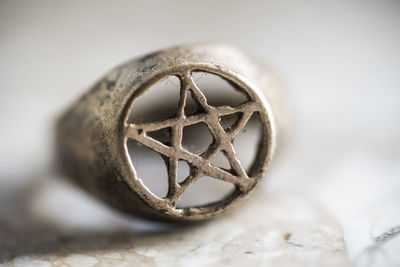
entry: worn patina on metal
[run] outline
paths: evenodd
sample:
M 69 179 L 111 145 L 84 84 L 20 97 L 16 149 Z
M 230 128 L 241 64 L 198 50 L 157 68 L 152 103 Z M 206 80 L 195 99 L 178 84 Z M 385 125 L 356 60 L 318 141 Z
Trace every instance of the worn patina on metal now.
M 154 219 L 193 221 L 208 219 L 230 208 L 249 193 L 263 176 L 274 151 L 276 131 L 272 111 L 275 107 L 277 89 L 266 69 L 235 47 L 217 44 L 194 44 L 166 49 L 135 59 L 116 68 L 107 74 L 71 107 L 60 119 L 57 126 L 57 149 L 62 169 L 70 178 L 88 191 L 112 206 L 127 213 L 137 216 Z M 181 86 L 179 103 L 174 116 L 162 121 L 135 124 L 128 121 L 130 111 L 137 98 L 144 94 L 159 81 L 171 75 L 179 77 Z M 127 139 L 133 139 L 160 154 L 165 160 L 168 169 L 169 189 L 166 197 L 160 198 L 151 193 L 142 183 L 131 162 L 127 148 Z M 211 106 L 193 79 L 192 71 L 201 71 L 218 75 L 246 94 L 248 101 L 236 107 L 226 106 Z M 221 201 L 200 206 L 183 208 L 176 207 L 176 203 L 187 188 L 204 175 L 235 184 L 235 189 L 231 194 Z M 255 111 L 260 115 L 262 131 L 256 158 L 247 173 L 236 156 L 232 141 Z M 200 122 L 206 123 L 215 139 L 203 155 L 197 155 L 182 148 L 182 128 Z M 169 126 L 171 130 L 171 143 L 167 145 L 148 137 L 147 132 L 161 129 Z M 189 90 L 203 111 L 187 116 L 184 111 Z M 190 167 L 190 175 L 181 183 L 177 181 L 177 160 L 185 160 Z M 228 129 L 221 128 L 219 117 L 234 113 L 241 114 L 237 123 Z M 231 166 L 231 170 L 225 170 L 210 163 L 219 151 L 224 153 Z

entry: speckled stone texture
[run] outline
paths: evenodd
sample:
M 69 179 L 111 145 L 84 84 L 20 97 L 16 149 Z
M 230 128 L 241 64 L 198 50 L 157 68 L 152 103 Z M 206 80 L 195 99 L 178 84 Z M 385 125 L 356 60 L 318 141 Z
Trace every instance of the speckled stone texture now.
M 234 266 L 293 266 L 294 261 L 299 266 L 350 266 L 342 233 L 338 224 L 318 206 L 296 197 L 286 195 L 266 194 L 264 188 L 257 191 L 251 201 L 236 210 L 219 219 L 190 227 L 178 225 L 150 224 L 125 218 L 103 207 L 104 206 L 64 181 L 45 179 L 38 187 L 32 188 L 24 193 L 29 203 L 25 203 L 23 222 L 20 229 L 7 229 L 0 232 L 0 260 L 6 266 L 158 266 L 215 266 L 219 265 Z

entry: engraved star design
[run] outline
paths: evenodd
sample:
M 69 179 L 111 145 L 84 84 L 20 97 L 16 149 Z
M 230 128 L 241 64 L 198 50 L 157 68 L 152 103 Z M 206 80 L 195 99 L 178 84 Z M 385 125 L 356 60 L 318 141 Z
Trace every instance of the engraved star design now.
M 193 80 L 190 70 L 185 73 L 178 75 L 181 81 L 180 98 L 175 116 L 166 120 L 157 122 L 134 124 L 127 124 L 125 131 L 126 137 L 131 138 L 162 155 L 165 160 L 168 171 L 169 183 L 168 192 L 166 197 L 174 207 L 184 191 L 201 177 L 207 175 L 233 184 L 242 191 L 247 191 L 250 186 L 254 183 L 254 179 L 249 178 L 246 172 L 236 156 L 232 142 L 235 137 L 248 121 L 254 112 L 258 111 L 258 107 L 256 102 L 252 101 L 247 102 L 237 107 L 225 106 L 210 106 L 207 101 L 204 95 Z M 214 139 L 214 141 L 202 155 L 197 155 L 186 150 L 182 147 L 183 127 L 195 124 L 200 122 L 206 123 Z M 147 135 L 148 132 L 156 131 L 168 127 L 171 129 L 171 142 L 170 146 L 162 143 L 154 139 Z M 186 116 L 184 110 L 186 105 L 188 92 L 191 91 L 193 97 L 204 111 L 190 116 Z M 219 151 L 223 151 L 231 166 L 230 172 L 220 168 L 212 164 L 211 161 Z M 190 174 L 183 182 L 178 183 L 177 178 L 178 160 L 184 160 L 190 165 Z M 236 123 L 226 130 L 220 124 L 219 117 L 236 113 L 242 114 Z

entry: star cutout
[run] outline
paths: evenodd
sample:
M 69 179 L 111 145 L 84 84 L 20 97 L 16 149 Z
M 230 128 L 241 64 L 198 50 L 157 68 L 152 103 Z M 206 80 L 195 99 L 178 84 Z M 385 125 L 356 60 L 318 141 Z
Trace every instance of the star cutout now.
M 246 191 L 254 184 L 254 179 L 249 178 L 246 172 L 236 156 L 232 141 L 238 133 L 246 124 L 254 112 L 258 111 L 258 105 L 253 101 L 246 102 L 237 107 L 225 106 L 210 106 L 207 102 L 207 100 L 192 78 L 191 71 L 178 75 L 181 81 L 180 98 L 175 116 L 165 120 L 156 122 L 135 124 L 131 123 L 126 125 L 125 133 L 126 137 L 133 139 L 162 155 L 167 165 L 169 181 L 168 193 L 165 199 L 169 200 L 170 204 L 174 206 L 188 187 L 203 176 L 208 176 L 234 184 L 239 190 Z M 202 155 L 197 155 L 186 150 L 182 147 L 183 127 L 195 124 L 200 122 L 206 123 L 214 139 L 214 141 Z M 171 138 L 170 145 L 164 144 L 148 135 L 149 132 L 160 130 L 165 128 L 169 128 L 171 133 Z M 202 112 L 187 116 L 185 114 L 185 108 L 189 91 L 193 99 L 200 105 Z M 177 178 L 178 166 L 178 160 L 184 160 L 190 165 L 190 174 L 183 182 L 179 183 Z M 231 170 L 225 170 L 212 164 L 212 160 L 220 151 L 224 153 L 231 166 Z M 236 113 L 240 115 L 238 121 L 226 130 L 220 125 L 220 117 Z

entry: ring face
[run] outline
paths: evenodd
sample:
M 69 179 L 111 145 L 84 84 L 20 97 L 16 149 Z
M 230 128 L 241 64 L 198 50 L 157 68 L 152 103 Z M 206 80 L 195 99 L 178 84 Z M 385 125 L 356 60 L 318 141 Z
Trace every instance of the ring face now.
M 134 92 L 123 116 L 122 142 L 124 146 L 124 156 L 130 164 L 131 172 L 130 186 L 150 208 L 173 217 L 188 219 L 203 219 L 208 218 L 225 210 L 250 192 L 262 176 L 272 155 L 273 137 L 272 120 L 269 108 L 259 90 L 247 82 L 237 73 L 223 67 L 207 63 L 197 63 L 195 64 L 183 64 L 158 73 L 143 86 Z M 170 76 L 176 76 L 180 82 L 180 93 L 175 115 L 164 120 L 152 122 L 134 123 L 129 122 L 129 117 L 137 99 L 150 91 L 159 82 Z M 142 183 L 130 158 L 127 143 L 130 138 L 156 152 L 163 158 L 167 168 L 168 178 L 168 194 L 162 198 L 155 195 Z M 235 189 L 230 194 L 220 201 L 198 206 L 179 208 L 177 204 L 183 193 L 203 176 L 207 176 L 233 184 Z M 247 101 L 237 106 L 212 106 L 193 78 L 194 72 L 203 72 L 216 75 L 228 82 L 236 89 L 246 95 Z M 261 127 L 261 133 L 256 155 L 254 160 L 247 171 L 238 159 L 233 142 L 235 138 L 254 114 L 258 116 Z M 204 153 L 198 154 L 189 151 L 182 146 L 183 129 L 198 123 L 205 123 L 211 133 L 213 140 Z M 167 144 L 153 138 L 149 133 L 166 128 L 170 131 L 170 139 Z M 190 174 L 182 182 L 178 182 L 178 161 L 185 161 L 190 168 Z M 219 151 L 223 153 L 229 162 L 230 168 L 226 169 L 214 165 L 212 161 Z M 186 114 L 185 110 L 189 93 L 200 108 L 193 114 Z M 222 117 L 232 114 L 237 115 L 238 120 L 229 127 L 223 127 L 220 122 Z

